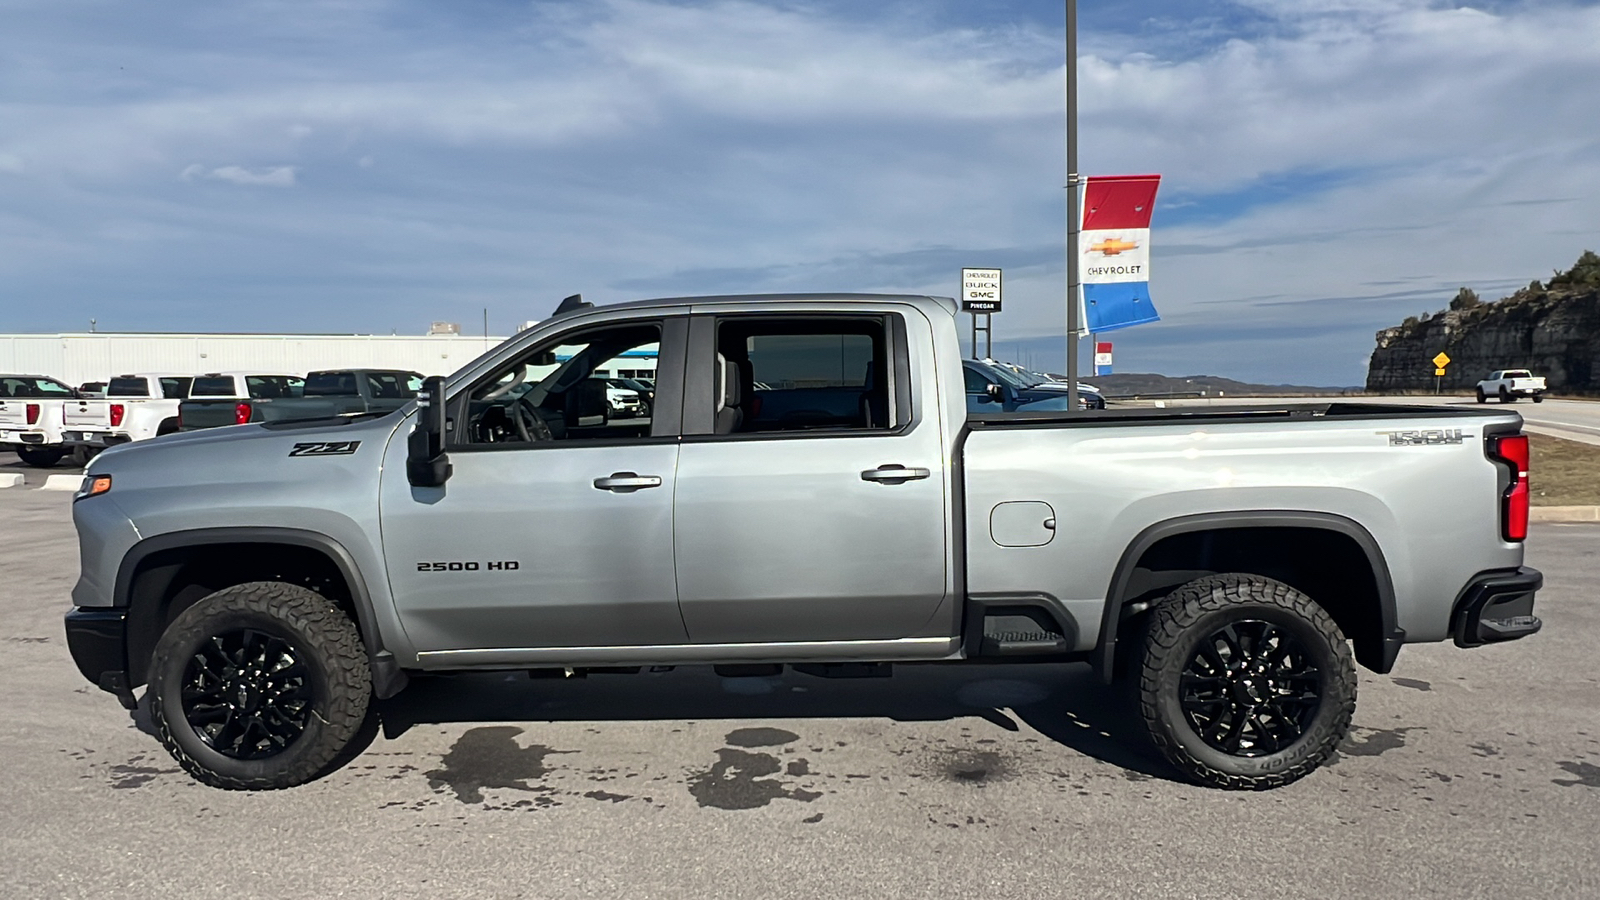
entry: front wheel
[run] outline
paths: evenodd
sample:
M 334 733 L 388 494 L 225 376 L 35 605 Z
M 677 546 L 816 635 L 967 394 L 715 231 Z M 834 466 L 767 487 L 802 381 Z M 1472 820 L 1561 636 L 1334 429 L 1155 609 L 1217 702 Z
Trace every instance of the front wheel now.
M 304 587 L 277 582 L 254 582 L 223 589 L 196 602 L 172 622 L 156 644 L 150 667 L 150 711 L 162 743 L 181 766 L 200 782 L 224 789 L 280 789 L 314 780 L 351 743 L 364 721 L 371 696 L 370 668 L 361 639 L 349 617 L 328 599 Z
M 1314 771 L 1332 754 L 1349 729 L 1355 705 L 1357 681 L 1352 654 L 1342 632 L 1327 612 L 1307 595 L 1283 583 L 1254 575 L 1228 574 L 1202 578 L 1182 586 L 1162 600 L 1150 614 L 1140 677 L 1140 709 L 1154 743 L 1174 766 L 1197 783 L 1226 789 L 1263 790 L 1288 784 Z
M 36 468 L 50 468 L 54 466 L 67 454 L 63 448 L 43 448 L 20 446 L 16 450 L 16 454 L 25 465 Z

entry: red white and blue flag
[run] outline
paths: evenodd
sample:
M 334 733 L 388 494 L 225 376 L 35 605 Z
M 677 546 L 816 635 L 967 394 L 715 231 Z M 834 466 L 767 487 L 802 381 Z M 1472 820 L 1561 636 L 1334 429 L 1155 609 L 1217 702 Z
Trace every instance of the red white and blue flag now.
M 1150 219 L 1160 179 L 1158 175 L 1088 177 L 1080 190 L 1082 218 L 1077 261 L 1081 286 L 1082 320 L 1086 332 L 1101 333 L 1160 320 L 1149 296 L 1149 257 Z

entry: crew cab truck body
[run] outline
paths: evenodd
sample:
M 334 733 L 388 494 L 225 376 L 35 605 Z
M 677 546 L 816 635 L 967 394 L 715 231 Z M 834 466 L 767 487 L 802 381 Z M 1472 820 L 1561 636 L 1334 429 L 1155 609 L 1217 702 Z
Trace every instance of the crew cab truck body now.
M 303 397 L 305 380 L 299 376 L 244 373 L 210 373 L 195 378 L 189 397 L 179 405 L 180 430 L 188 431 L 260 421 L 255 416 L 255 406 L 260 402 Z
M 410 673 L 497 669 L 572 672 L 711 663 L 729 674 L 773 671 L 785 663 L 818 675 L 880 674 L 896 663 L 1088 661 L 1108 680 L 1121 669 L 1137 673 L 1141 715 L 1168 760 L 1197 782 L 1229 788 L 1276 787 L 1314 771 L 1349 729 L 1357 663 L 1387 673 L 1404 643 L 1449 640 L 1466 647 L 1532 635 L 1539 573 L 1525 567 L 1527 445 L 1514 412 L 1343 404 L 968 416 L 953 301 L 911 296 L 805 295 L 676 299 L 594 308 L 574 302 L 445 379 L 429 378 L 416 403 L 392 414 L 218 429 L 113 449 L 93 461 L 74 507 L 82 567 L 65 626 L 82 674 L 129 705 L 146 682 L 152 720 L 171 754 L 200 781 L 226 788 L 281 788 L 316 778 L 357 733 L 372 698 L 398 693 Z M 659 345 L 655 406 L 650 420 L 610 420 L 604 385 L 589 374 L 634 347 Z
M 1476 389 L 1476 395 L 1478 403 L 1485 403 L 1489 397 L 1498 397 L 1501 403 L 1508 403 L 1522 397 L 1529 397 L 1536 403 L 1541 402 L 1546 388 L 1545 378 L 1541 376 L 1535 377 L 1527 369 L 1514 369 L 1492 372 L 1488 378 L 1478 383 Z
M 64 403 L 63 420 L 64 443 L 71 448 L 81 447 L 93 451 L 124 443 L 145 440 L 179 431 L 178 409 L 181 402 L 188 394 L 194 376 L 171 374 L 128 374 L 114 377 L 106 384 L 105 399 L 77 399 Z
M 69 451 L 63 442 L 63 409 L 65 401 L 77 398 L 76 392 L 61 381 L 44 376 L 32 375 L 0 375 L 0 449 L 13 449 L 23 463 L 29 466 L 47 468 L 56 464 Z

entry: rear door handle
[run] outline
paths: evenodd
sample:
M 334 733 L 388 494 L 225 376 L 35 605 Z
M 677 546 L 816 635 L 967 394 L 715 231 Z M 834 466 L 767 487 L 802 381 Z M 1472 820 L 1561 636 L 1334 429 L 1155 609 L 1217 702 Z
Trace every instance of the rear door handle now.
M 861 472 L 861 479 L 867 481 L 888 484 L 898 484 L 913 480 L 925 479 L 931 476 L 931 469 L 919 467 L 907 467 L 897 464 L 884 464 L 875 469 Z
M 663 480 L 660 476 L 641 476 L 633 472 L 618 472 L 606 477 L 596 478 L 593 482 L 593 486 L 597 489 L 612 491 L 618 493 L 629 493 L 642 489 L 662 486 Z

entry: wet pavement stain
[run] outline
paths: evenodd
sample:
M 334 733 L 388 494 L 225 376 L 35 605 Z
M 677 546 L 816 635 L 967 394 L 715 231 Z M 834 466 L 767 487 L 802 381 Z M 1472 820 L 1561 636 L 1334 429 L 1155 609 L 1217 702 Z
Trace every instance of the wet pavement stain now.
M 1585 786 L 1595 788 L 1600 788 L 1600 766 L 1582 762 L 1572 761 L 1557 761 L 1560 767 L 1576 777 L 1569 779 L 1552 779 L 1553 783 L 1560 786 Z
M 440 794 L 449 788 L 462 803 L 480 803 L 484 801 L 483 788 L 499 788 L 530 791 L 536 790 L 527 781 L 543 778 L 548 772 L 543 760 L 550 754 L 574 751 L 556 751 L 540 745 L 521 746 L 514 740 L 523 730 L 510 726 L 473 728 L 464 733 L 441 759 L 441 768 L 424 773 L 431 789 Z
M 801 821 L 808 824 L 814 824 L 822 821 L 824 814 L 822 813 L 818 813 L 804 818 Z
M 1426 692 L 1432 691 L 1431 683 L 1422 680 L 1396 677 L 1392 679 L 1393 683 L 1399 686 Z
M 112 789 L 129 789 L 141 787 L 161 775 L 176 774 L 181 770 L 174 768 L 164 769 L 133 764 L 110 766 L 109 771 Z
M 1469 745 L 1476 755 L 1483 758 L 1487 758 L 1499 755 L 1499 749 L 1485 743 Z
M 631 799 L 631 795 L 627 795 L 615 794 L 600 790 L 585 792 L 584 797 L 591 799 L 616 803 Z
M 942 768 L 942 773 L 948 780 L 958 783 L 979 786 L 1010 774 L 1008 766 L 1000 754 L 992 751 L 961 751 L 946 759 Z
M 798 735 L 786 730 L 767 727 L 752 727 L 734 730 L 726 735 L 725 740 L 730 746 L 750 748 L 756 747 L 777 746 L 798 741 Z
M 731 810 L 750 809 L 766 806 L 776 799 L 788 799 L 809 803 L 823 795 L 799 787 L 789 788 L 778 780 L 762 777 L 779 773 L 783 766 L 777 758 L 768 754 L 753 753 L 731 748 L 719 748 L 717 752 L 718 762 L 708 771 L 693 775 L 689 780 L 689 790 L 700 806 Z
M 811 774 L 809 767 L 808 759 L 803 758 L 799 758 L 788 763 L 786 767 L 786 774 L 793 776 L 803 776 Z

